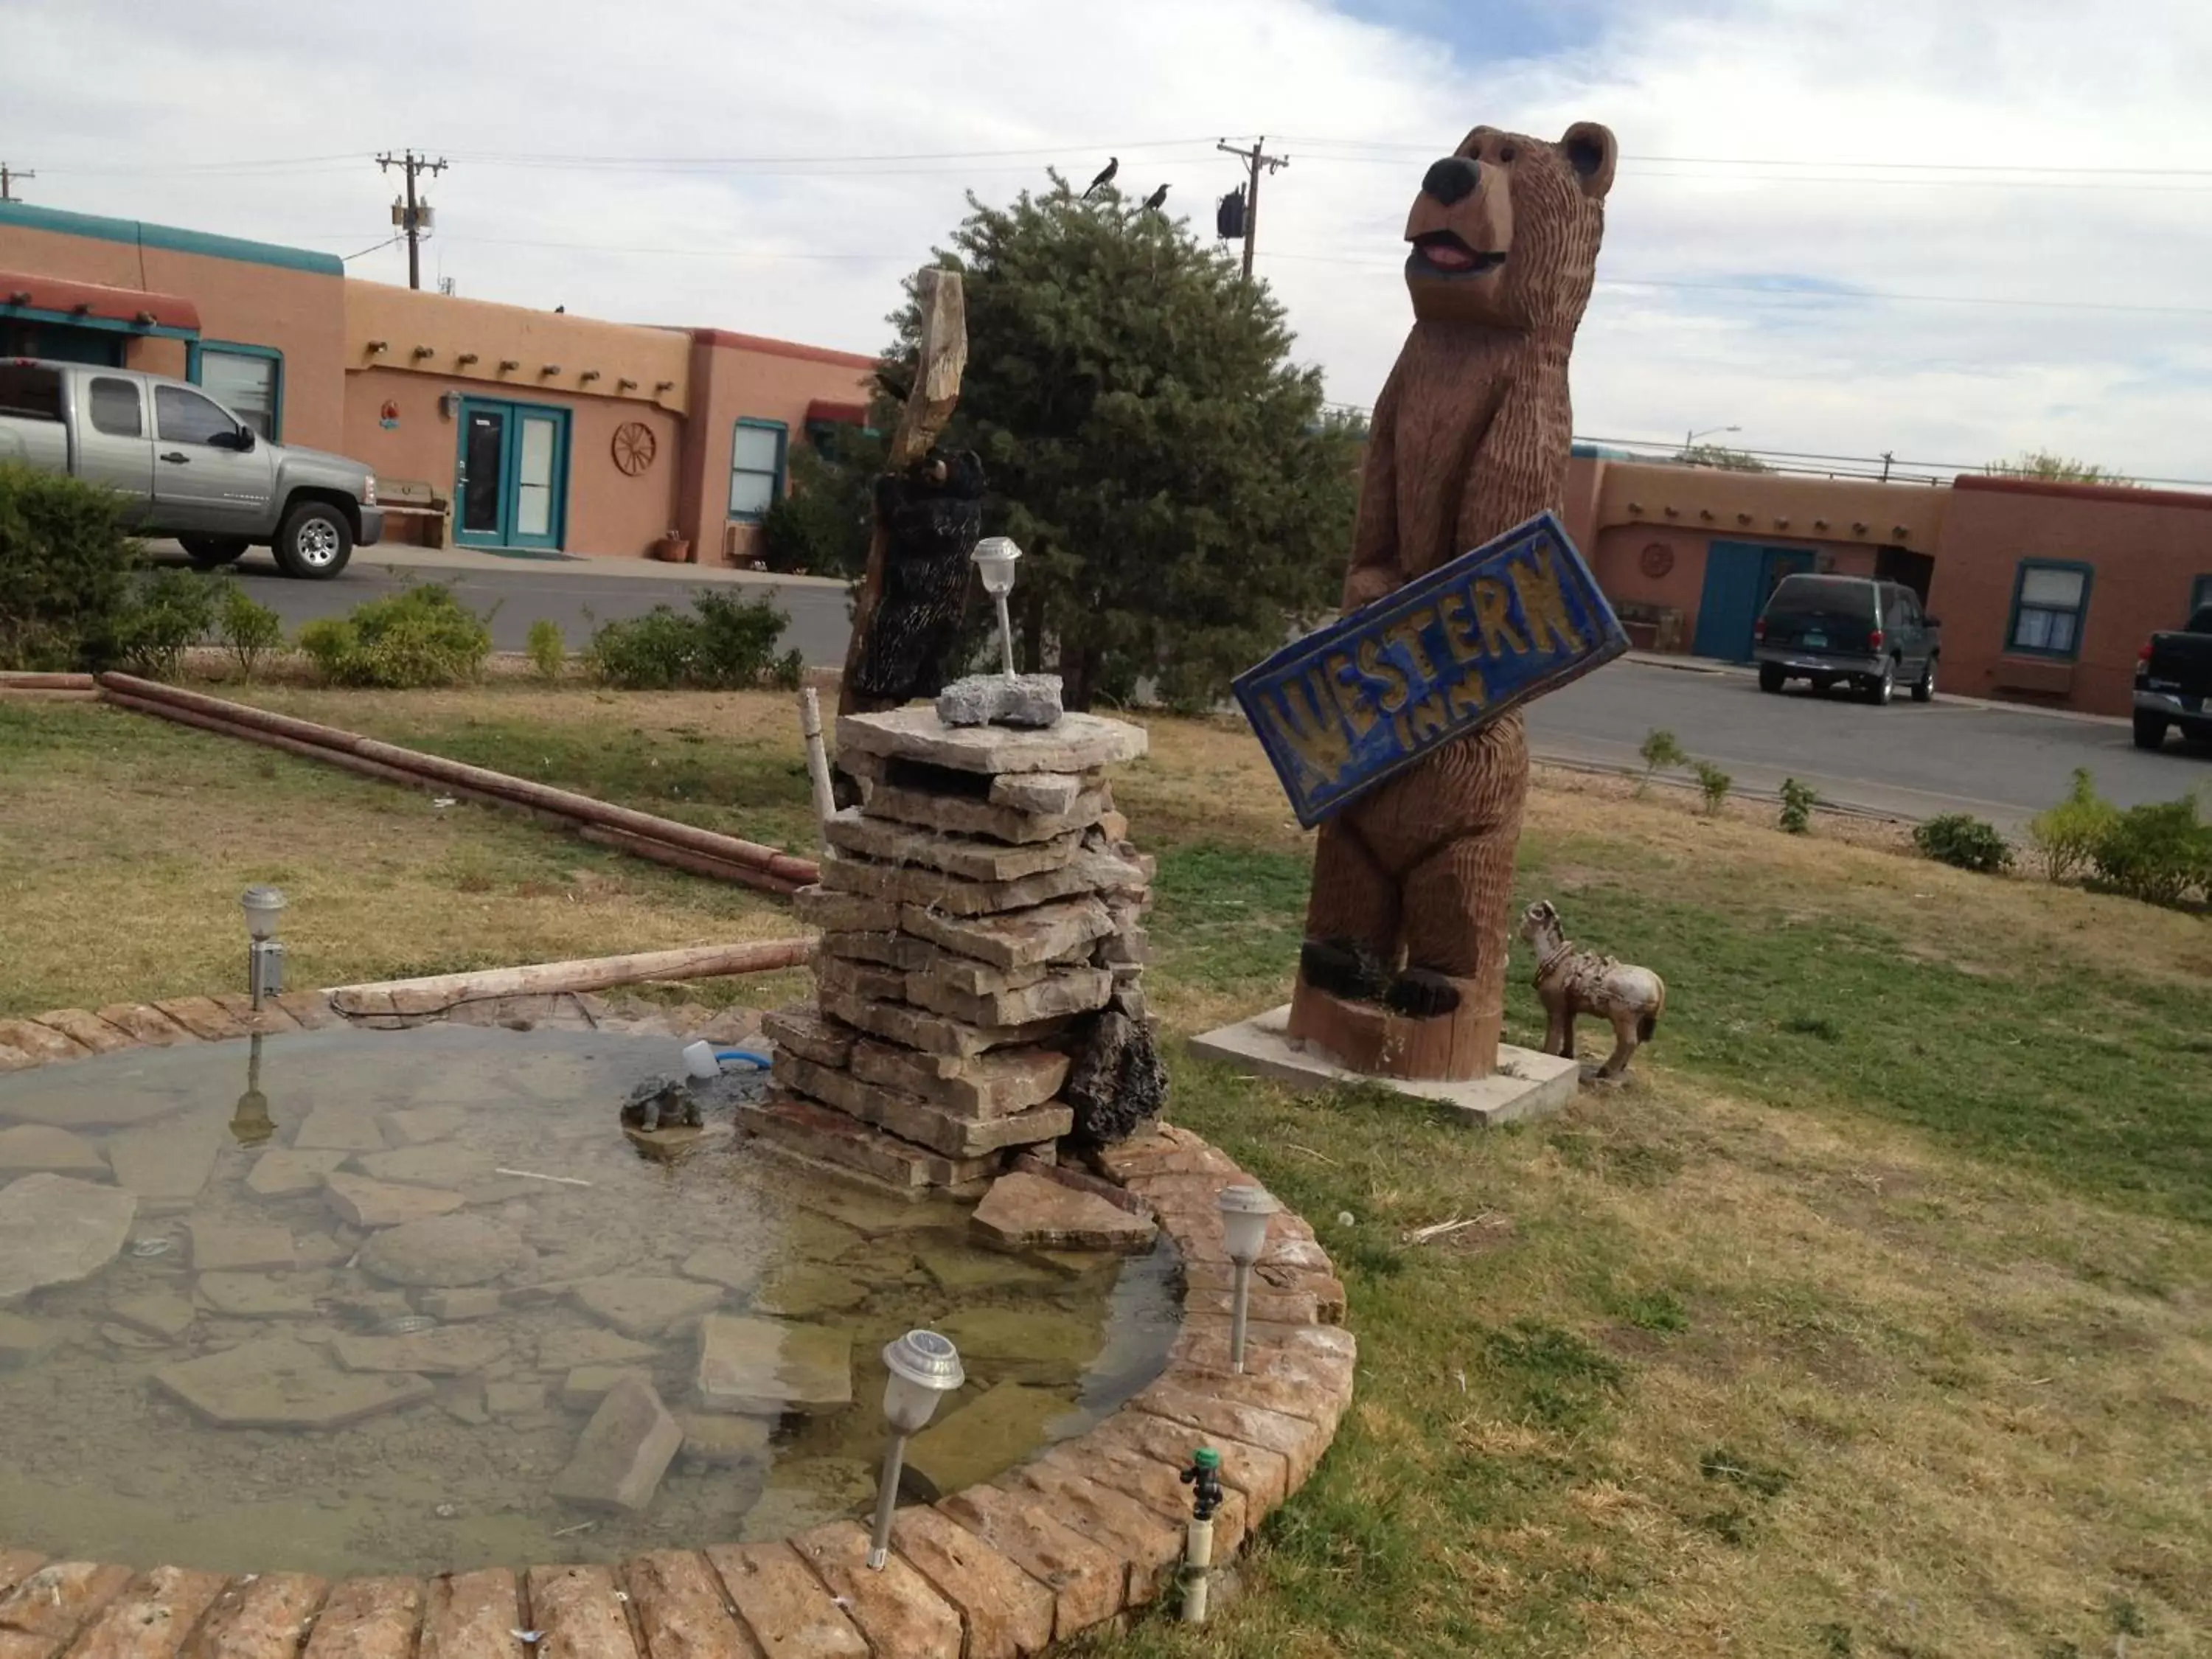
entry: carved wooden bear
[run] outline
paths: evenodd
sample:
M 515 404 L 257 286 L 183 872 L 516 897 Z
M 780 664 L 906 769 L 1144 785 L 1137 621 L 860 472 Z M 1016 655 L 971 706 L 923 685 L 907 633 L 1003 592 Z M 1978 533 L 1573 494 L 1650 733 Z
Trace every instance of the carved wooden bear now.
M 1606 127 L 1578 122 L 1557 143 L 1480 126 L 1427 171 L 1408 219 L 1406 276 L 1416 320 L 1375 410 L 1343 609 L 1363 607 L 1544 510 L 1562 510 L 1571 438 L 1567 362 L 1590 292 L 1618 147 Z M 1486 1075 L 1496 1063 L 1512 919 L 1511 880 L 1528 775 L 1522 717 L 1511 712 L 1375 787 L 1322 825 L 1289 1034 L 1362 1071 L 1404 1077 L 1463 1079 Z

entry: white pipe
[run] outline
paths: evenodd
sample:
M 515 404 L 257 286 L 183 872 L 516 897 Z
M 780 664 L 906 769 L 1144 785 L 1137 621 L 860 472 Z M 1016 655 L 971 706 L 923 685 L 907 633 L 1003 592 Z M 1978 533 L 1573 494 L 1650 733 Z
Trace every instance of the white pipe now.
M 1210 1518 L 1203 1520 L 1194 1519 L 1187 1524 L 1183 1597 L 1182 1616 L 1183 1623 L 1204 1624 L 1208 1612 L 1210 1569 L 1212 1547 L 1212 1523 Z
M 802 727 L 817 820 L 825 824 L 836 811 L 830 766 L 824 742 L 817 690 L 811 686 L 803 688 L 800 693 Z

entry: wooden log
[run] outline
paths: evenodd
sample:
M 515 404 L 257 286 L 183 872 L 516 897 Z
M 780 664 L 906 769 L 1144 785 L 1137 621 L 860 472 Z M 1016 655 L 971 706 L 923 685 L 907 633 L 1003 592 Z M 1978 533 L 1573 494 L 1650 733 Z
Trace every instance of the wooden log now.
M 226 1578 L 221 1574 L 163 1565 L 140 1575 L 87 1626 L 69 1650 L 70 1659 L 172 1659 L 225 1586 Z
M 330 1588 L 322 1578 L 295 1573 L 276 1573 L 236 1581 L 221 1593 L 210 1612 L 185 1644 L 180 1659 L 296 1659 L 312 1620 Z
M 94 702 L 102 700 L 99 690 L 55 690 L 0 685 L 0 698 L 27 702 Z
M 26 671 L 0 671 L 0 690 L 96 691 L 97 686 L 94 676 L 88 673 Z
M 932 268 L 917 272 L 915 289 L 921 322 L 918 360 L 915 379 L 893 432 L 885 471 L 898 476 L 929 451 L 957 406 L 968 349 L 963 281 L 959 272 Z M 879 513 L 873 526 L 863 579 L 855 593 L 854 618 L 839 694 L 839 714 L 865 712 L 873 702 L 860 696 L 856 684 L 883 591 L 889 538 L 887 526 Z
M 784 878 L 752 866 L 736 864 L 622 830 L 586 824 L 576 831 L 582 840 L 698 875 L 738 883 L 780 896 L 788 896 L 808 884 Z
M 647 980 L 686 980 L 770 971 L 806 965 L 812 957 L 811 939 L 786 939 L 696 946 L 620 956 L 534 964 L 342 987 L 327 992 L 331 1006 L 344 1015 L 410 1015 L 436 1012 L 462 1003 L 513 996 L 586 992 Z

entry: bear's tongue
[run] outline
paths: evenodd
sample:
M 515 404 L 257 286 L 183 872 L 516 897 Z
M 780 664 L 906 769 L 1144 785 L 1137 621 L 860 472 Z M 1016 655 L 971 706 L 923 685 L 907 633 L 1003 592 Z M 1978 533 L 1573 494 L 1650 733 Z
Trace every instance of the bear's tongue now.
M 1461 270 L 1472 269 L 1477 262 L 1474 254 L 1455 238 L 1450 237 L 1424 238 L 1420 245 L 1424 254 L 1431 264 L 1447 270 Z

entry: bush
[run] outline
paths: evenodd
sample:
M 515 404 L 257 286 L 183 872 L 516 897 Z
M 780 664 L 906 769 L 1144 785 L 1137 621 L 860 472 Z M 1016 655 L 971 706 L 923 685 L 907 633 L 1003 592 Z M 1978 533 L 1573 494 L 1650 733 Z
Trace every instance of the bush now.
M 1809 786 L 1802 784 L 1793 778 L 1785 778 L 1780 790 L 1781 806 L 1778 822 L 1784 832 L 1802 836 L 1809 830 L 1809 812 L 1819 802 L 1817 793 Z
M 2098 879 L 2114 891 L 2150 903 L 2176 907 L 2197 892 L 2212 898 L 2212 830 L 2199 823 L 2196 800 L 2187 798 L 2170 803 L 2142 805 L 2118 813 L 2092 852 L 2091 860 Z
M 476 680 L 491 648 L 490 632 L 484 621 L 462 605 L 443 584 L 428 584 L 357 606 L 346 618 L 325 618 L 308 623 L 301 630 L 297 644 L 313 659 L 322 679 L 329 684 L 398 689 L 454 685 Z
M 2009 843 L 1994 825 L 1966 813 L 1954 813 L 1930 818 L 1916 826 L 1913 836 L 1914 845 L 1923 855 L 1952 866 L 1983 873 L 1998 873 L 2009 867 L 2014 855 Z
M 119 495 L 71 478 L 7 462 L 0 465 L 0 669 L 58 672 L 100 671 L 118 660 L 120 622 L 132 603 L 132 575 L 143 561 L 143 549 L 125 533 L 125 505 Z
M 121 662 L 132 672 L 157 680 L 177 678 L 184 653 L 206 637 L 215 628 L 221 595 L 217 585 L 205 576 L 184 569 L 165 568 L 147 574 L 134 587 L 129 605 L 115 621 L 115 651 Z
M 1717 816 L 1732 787 L 1732 776 L 1715 763 L 1702 759 L 1691 763 L 1700 787 L 1708 816 Z
M 218 631 L 223 642 L 237 663 L 242 679 L 252 681 L 263 659 L 281 647 L 284 635 L 282 619 L 273 609 L 258 603 L 237 581 L 225 579 L 218 604 Z
M 1682 767 L 1690 763 L 1688 757 L 1672 732 L 1662 728 L 1654 728 L 1648 733 L 1638 751 L 1646 766 L 1646 775 L 1637 784 L 1639 795 L 1648 789 L 1650 778 L 1661 770 Z
M 872 493 L 875 469 L 858 464 L 858 457 L 841 457 L 854 463 L 841 468 L 830 466 L 811 446 L 796 446 L 790 454 L 791 489 L 771 504 L 761 524 L 760 552 L 769 570 L 857 578 L 865 568 L 873 520 Z M 841 450 L 865 448 L 872 457 L 884 446 L 856 432 L 841 435 Z
M 2119 810 L 2097 794 L 2092 773 L 2086 768 L 2075 769 L 2069 793 L 2063 800 L 2033 817 L 2027 832 L 2050 881 L 2062 881 L 2088 868 L 2097 848 L 2120 818 Z
M 564 636 L 559 625 L 550 619 L 542 618 L 531 624 L 526 641 L 527 653 L 538 677 L 549 684 L 559 682 L 565 670 L 568 654 Z
M 708 590 L 696 593 L 690 616 L 661 605 L 641 617 L 607 623 L 595 631 L 586 653 L 592 672 L 605 682 L 626 690 L 708 689 L 750 689 L 766 680 L 795 689 L 803 671 L 803 659 L 796 650 L 777 657 L 774 652 L 788 619 L 763 600 L 741 599 L 733 593 Z

